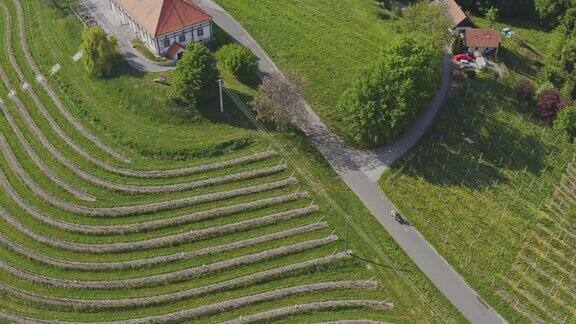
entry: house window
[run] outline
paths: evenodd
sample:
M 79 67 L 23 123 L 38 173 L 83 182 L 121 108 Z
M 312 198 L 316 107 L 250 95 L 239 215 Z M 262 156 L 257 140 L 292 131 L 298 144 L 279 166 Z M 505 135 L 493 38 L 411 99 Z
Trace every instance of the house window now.
M 165 38 L 164 41 L 164 47 L 169 47 L 170 45 L 170 40 L 169 38 Z
M 185 33 L 182 33 L 179 37 L 179 42 L 182 43 L 186 41 L 186 37 Z
M 199 36 L 199 37 L 204 35 L 204 31 L 203 28 L 199 28 L 198 30 L 197 28 L 197 36 Z

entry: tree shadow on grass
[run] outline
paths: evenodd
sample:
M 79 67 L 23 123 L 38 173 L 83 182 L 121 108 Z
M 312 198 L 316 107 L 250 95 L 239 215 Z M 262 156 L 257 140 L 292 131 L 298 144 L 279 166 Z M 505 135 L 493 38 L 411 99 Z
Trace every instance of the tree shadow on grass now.
M 420 177 L 433 184 L 447 186 L 459 186 L 474 190 L 489 187 L 497 183 L 512 181 L 503 174 L 504 170 L 539 174 L 545 167 L 545 160 L 548 153 L 546 147 L 535 134 L 527 131 L 525 123 L 533 121 L 518 113 L 518 101 L 509 100 L 512 89 L 502 81 L 489 78 L 482 78 L 468 83 L 458 96 L 450 98 L 427 139 L 420 143 L 401 163 L 405 174 L 415 177 Z M 499 116 L 501 108 L 504 114 Z
M 123 76 L 125 77 L 137 79 L 144 79 L 147 74 L 137 69 L 132 66 L 126 61 L 124 57 L 120 56 L 118 59 L 118 62 L 116 66 L 109 77 L 104 79 L 112 79 Z
M 533 77 L 537 74 L 538 70 L 543 67 L 543 63 L 536 61 L 530 59 L 524 56 L 521 56 L 517 53 L 505 47 L 502 47 L 499 54 L 506 66 L 517 73 L 522 75 L 526 77 Z
M 256 128 L 247 116 L 238 108 L 237 103 L 225 94 L 224 95 L 224 112 L 221 111 L 219 99 L 204 102 L 203 101 L 198 109 L 201 116 L 212 123 L 221 123 L 240 128 L 251 130 L 256 130 Z M 249 103 L 251 100 L 250 96 L 236 92 L 240 100 L 245 106 L 249 108 Z
M 537 20 L 522 18 L 511 17 L 505 19 L 504 22 L 505 23 L 511 27 L 512 29 L 516 28 L 529 29 L 537 31 L 549 33 L 553 30 L 553 27 L 545 26 L 538 23 L 537 24 Z
M 471 190 L 477 190 L 488 187 L 498 182 L 503 182 L 507 180 L 499 173 L 498 168 L 487 161 L 480 160 L 477 154 L 472 154 L 468 148 L 464 148 L 470 144 L 464 143 L 452 145 L 446 143 L 438 145 L 433 154 L 426 156 L 420 151 L 404 164 L 404 174 L 416 178 L 421 178 L 431 184 L 449 187 L 465 187 Z

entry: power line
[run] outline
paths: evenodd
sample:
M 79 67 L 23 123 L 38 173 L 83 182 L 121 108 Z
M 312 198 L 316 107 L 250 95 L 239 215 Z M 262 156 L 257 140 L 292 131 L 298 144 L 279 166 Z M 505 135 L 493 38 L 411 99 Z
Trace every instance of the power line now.
M 386 254 L 357 224 L 352 221 L 350 217 L 328 194 L 322 185 L 318 184 L 316 180 L 291 156 L 273 136 L 269 130 L 260 122 L 257 119 L 246 105 L 238 96 L 234 91 L 225 87 L 221 87 L 241 111 L 267 138 L 271 143 L 293 166 L 300 175 L 305 178 L 317 193 L 321 195 L 334 210 L 344 218 L 347 226 L 350 225 L 374 250 L 388 265 L 411 289 L 419 295 L 420 299 L 426 303 L 432 310 L 435 315 L 446 321 L 446 319 L 426 297 L 409 279 L 406 275 L 398 270 Z

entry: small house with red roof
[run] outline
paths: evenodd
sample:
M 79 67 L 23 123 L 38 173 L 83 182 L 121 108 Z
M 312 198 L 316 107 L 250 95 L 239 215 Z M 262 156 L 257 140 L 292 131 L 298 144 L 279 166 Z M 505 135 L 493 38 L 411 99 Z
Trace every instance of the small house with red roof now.
M 179 59 L 188 44 L 198 42 L 207 42 L 212 40 L 212 17 L 189 0 L 110 0 L 112 10 L 119 16 L 123 23 L 128 25 L 151 52 L 158 56 L 165 56 L 171 59 Z
M 488 54 L 493 51 L 497 49 L 500 45 L 501 41 L 501 35 L 499 31 L 495 29 L 486 29 L 470 28 L 465 30 L 464 37 L 464 45 L 467 49 L 469 53 L 479 52 L 483 54 Z

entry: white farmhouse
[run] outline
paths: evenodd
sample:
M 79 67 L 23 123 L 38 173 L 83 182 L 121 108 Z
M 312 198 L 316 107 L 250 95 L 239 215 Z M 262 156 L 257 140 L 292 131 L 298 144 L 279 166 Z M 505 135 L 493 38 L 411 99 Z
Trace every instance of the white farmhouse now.
M 121 19 L 124 24 L 128 24 L 136 34 L 139 39 L 157 56 L 165 56 L 171 59 L 179 59 L 187 45 L 196 42 L 207 42 L 212 40 L 212 17 L 188 0 L 110 0 L 111 8 Z

